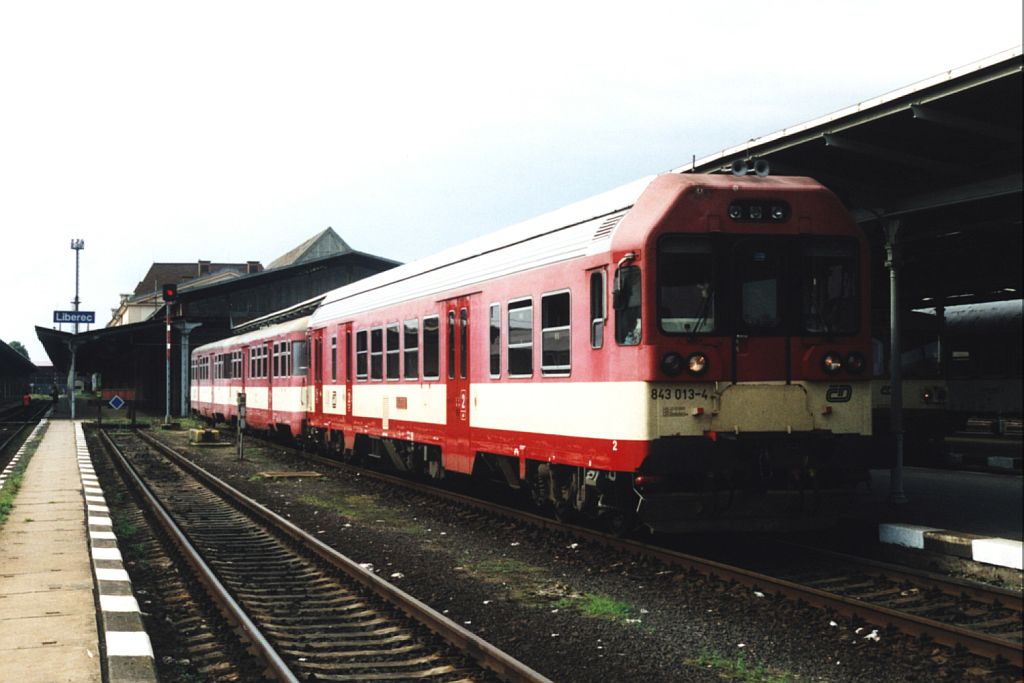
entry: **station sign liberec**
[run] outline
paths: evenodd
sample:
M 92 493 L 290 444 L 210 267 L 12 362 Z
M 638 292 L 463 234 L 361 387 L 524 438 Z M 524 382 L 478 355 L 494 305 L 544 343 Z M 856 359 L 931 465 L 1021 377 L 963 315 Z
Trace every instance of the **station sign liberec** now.
M 84 323 L 95 324 L 95 311 L 54 311 L 53 323 Z

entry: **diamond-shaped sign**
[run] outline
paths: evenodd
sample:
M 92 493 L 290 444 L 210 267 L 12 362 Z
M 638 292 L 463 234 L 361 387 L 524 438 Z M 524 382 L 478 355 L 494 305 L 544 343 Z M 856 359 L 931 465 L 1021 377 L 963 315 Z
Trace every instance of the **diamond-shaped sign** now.
M 121 409 L 125 405 L 125 401 L 118 396 L 119 395 L 114 395 L 109 402 L 109 405 L 116 410 Z

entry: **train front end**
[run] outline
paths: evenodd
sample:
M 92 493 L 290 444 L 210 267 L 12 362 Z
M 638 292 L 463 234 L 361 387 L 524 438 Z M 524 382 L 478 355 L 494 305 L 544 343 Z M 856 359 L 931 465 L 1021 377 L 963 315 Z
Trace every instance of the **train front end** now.
M 616 340 L 624 352 L 632 345 L 643 383 L 648 440 L 632 479 L 641 521 L 655 530 L 811 528 L 829 525 L 848 508 L 860 484 L 868 480 L 866 445 L 871 432 L 870 347 L 868 254 L 865 239 L 834 194 L 807 178 L 666 175 L 656 179 L 617 230 L 612 247 L 616 263 L 613 298 Z

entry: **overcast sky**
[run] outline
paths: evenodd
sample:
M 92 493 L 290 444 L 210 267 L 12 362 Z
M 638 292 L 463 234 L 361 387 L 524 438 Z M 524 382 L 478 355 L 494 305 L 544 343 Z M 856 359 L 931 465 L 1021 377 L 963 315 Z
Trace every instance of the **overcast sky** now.
M 105 325 L 122 292 L 132 292 L 153 261 L 269 262 L 330 225 L 355 249 L 402 261 L 414 260 L 445 247 L 802 121 L 806 121 L 1021 44 L 1021 0 L 838 2 L 683 2 L 388 2 L 63 2 L 0 0 L 0 297 L 0 340 L 23 342 L 35 362 L 49 364 L 33 326 L 51 326 L 53 310 L 71 310 L 75 284 L 73 238 L 82 238 L 80 304 Z

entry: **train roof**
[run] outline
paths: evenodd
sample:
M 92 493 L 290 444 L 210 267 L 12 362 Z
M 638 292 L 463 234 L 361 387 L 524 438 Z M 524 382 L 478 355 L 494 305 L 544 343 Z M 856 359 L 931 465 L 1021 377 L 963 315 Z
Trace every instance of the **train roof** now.
M 1019 335 L 1022 325 L 1022 314 L 1024 314 L 1024 300 L 1016 300 L 947 306 L 944 311 L 947 331 L 953 334 L 983 334 L 1014 331 Z
M 477 282 L 508 275 L 531 268 L 602 251 L 608 249 L 614 227 L 656 176 L 648 176 L 615 189 L 472 240 L 430 256 L 341 287 L 328 293 L 323 303 L 312 316 L 311 325 L 316 326 L 330 320 L 419 297 L 437 294 Z
M 277 337 L 297 332 L 305 332 L 309 324 L 310 316 L 304 316 L 281 323 L 264 327 L 256 330 L 233 336 L 209 343 L 195 349 L 192 353 L 209 353 L 241 345 L 245 345 L 271 337 Z

